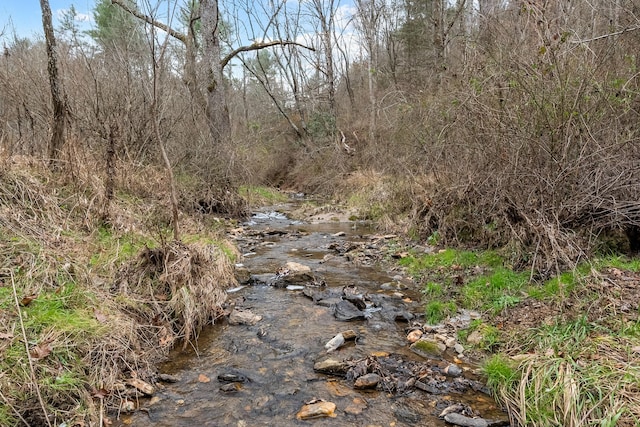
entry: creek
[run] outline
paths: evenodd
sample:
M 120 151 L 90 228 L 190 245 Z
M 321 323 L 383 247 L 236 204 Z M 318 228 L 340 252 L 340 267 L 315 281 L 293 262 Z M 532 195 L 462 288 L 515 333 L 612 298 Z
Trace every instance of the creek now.
M 476 413 L 487 419 L 505 418 L 492 399 L 482 390 L 447 386 L 459 380 L 476 384 L 471 363 L 459 363 L 466 371 L 459 379 L 442 379 L 443 388 L 433 394 L 417 388 L 356 390 L 344 376 L 332 376 L 314 371 L 314 364 L 329 357 L 345 360 L 359 360 L 378 357 L 392 360 L 397 372 L 402 372 L 403 364 L 429 363 L 435 371 L 454 360 L 455 355 L 447 352 L 442 359 L 429 361 L 411 351 L 407 342 L 408 317 L 415 316 L 412 321 L 422 322 L 420 293 L 408 278 L 381 269 L 374 260 L 378 247 L 376 242 L 388 240 L 390 236 L 378 236 L 367 224 L 335 221 L 312 223 L 293 221 L 280 213 L 291 209 L 291 205 L 278 206 L 278 211 L 258 212 L 236 237 L 237 244 L 245 254 L 241 262 L 253 279 L 240 288 L 231 290 L 228 300 L 236 307 L 261 317 L 255 324 L 230 324 L 225 318 L 203 331 L 190 349 L 172 351 L 169 362 L 160 366 L 160 371 L 178 378 L 178 382 L 162 384 L 152 399 L 139 401 L 141 410 L 129 415 L 121 415 L 118 425 L 152 426 L 298 426 L 312 424 L 322 426 L 448 426 L 438 415 L 443 408 L 459 402 L 471 406 Z M 331 306 L 319 304 L 304 294 L 302 286 L 276 287 L 267 283 L 285 264 L 292 261 L 310 267 L 317 291 L 355 289 L 377 303 L 364 310 L 367 318 L 348 322 L 336 320 Z M 295 417 L 305 403 L 320 399 L 336 404 L 335 417 L 300 420 Z M 352 329 L 358 336 L 328 355 L 324 345 L 337 334 Z M 228 377 L 237 378 L 235 382 L 227 382 Z

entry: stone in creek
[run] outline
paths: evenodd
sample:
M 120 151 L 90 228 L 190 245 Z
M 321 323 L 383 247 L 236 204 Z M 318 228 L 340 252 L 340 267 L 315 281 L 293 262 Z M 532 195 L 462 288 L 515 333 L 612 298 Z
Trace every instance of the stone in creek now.
M 254 325 L 261 320 L 262 320 L 262 316 L 257 315 L 248 310 L 235 309 L 230 315 L 228 321 L 230 325 Z
M 422 337 L 423 333 L 421 330 L 417 329 L 414 329 L 416 330 L 412 330 L 407 336 L 407 340 L 411 343 L 414 343 L 420 339 Z
M 328 298 L 317 300 L 317 305 L 324 307 L 333 307 L 335 306 L 342 301 L 343 301 L 341 297 L 337 297 L 333 298 Z
M 441 394 L 443 391 L 438 388 L 438 383 L 434 381 L 423 382 L 421 381 L 416 381 L 415 383 L 415 387 L 428 393 L 433 394 Z
M 223 385 L 220 387 L 220 391 L 228 393 L 232 393 L 237 392 L 241 390 L 241 387 L 239 383 L 235 382 L 231 382 Z
M 257 274 L 251 275 L 249 282 L 252 284 L 257 285 L 268 285 L 272 283 L 275 279 L 275 275 L 270 273 L 266 273 L 264 274 Z
M 236 267 L 235 272 L 235 276 L 237 280 L 240 284 L 246 284 L 250 282 L 251 280 L 251 274 L 247 268 L 243 267 Z
M 376 387 L 380 380 L 380 376 L 374 373 L 370 373 L 359 377 L 355 380 L 354 387 L 356 389 L 368 389 Z
M 178 377 L 173 375 L 167 374 L 158 374 L 158 380 L 168 383 L 175 383 L 179 381 L 181 379 Z
M 293 262 L 287 262 L 284 267 L 285 269 L 289 271 L 289 273 L 310 273 L 312 269 L 308 266 L 299 263 Z
M 351 404 L 350 404 L 344 409 L 345 413 L 353 415 L 358 415 L 362 414 L 363 410 L 367 408 L 367 404 L 365 400 L 359 397 L 355 397 L 352 402 Z
M 248 381 L 248 378 L 244 375 L 238 372 L 234 372 L 232 371 L 230 372 L 222 373 L 217 376 L 218 381 L 223 382 L 244 382 Z
M 349 329 L 342 332 L 341 333 L 346 341 L 351 340 L 358 338 L 357 337 L 357 333 L 353 330 Z
M 153 395 L 155 391 L 154 387 L 148 383 L 137 378 L 134 378 L 127 380 L 127 384 L 135 388 L 146 395 Z
M 462 374 L 463 370 L 458 366 L 454 364 L 449 364 L 444 370 L 445 375 L 451 377 L 458 377 Z
M 358 309 L 355 305 L 350 302 L 345 300 L 342 300 L 336 304 L 334 308 L 334 316 L 337 320 L 341 321 L 345 321 L 360 320 L 365 319 L 365 313 Z
M 488 422 L 481 418 L 472 418 L 456 413 L 449 413 L 444 416 L 445 421 L 452 424 L 463 427 L 488 427 Z
M 465 349 L 464 348 L 461 344 L 457 343 L 454 347 L 455 351 L 459 354 L 463 354 Z
M 476 330 L 471 333 L 467 338 L 467 342 L 473 345 L 476 345 L 480 343 L 484 338 L 483 334 L 480 332 Z
M 349 370 L 350 366 L 351 365 L 347 362 L 329 358 L 314 364 L 314 370 L 320 372 L 328 374 L 343 375 Z
M 335 411 L 336 407 L 335 403 L 329 402 L 322 401 L 318 402 L 312 403 L 303 406 L 296 416 L 296 418 L 300 420 L 304 420 L 316 418 L 331 417 L 336 417 Z

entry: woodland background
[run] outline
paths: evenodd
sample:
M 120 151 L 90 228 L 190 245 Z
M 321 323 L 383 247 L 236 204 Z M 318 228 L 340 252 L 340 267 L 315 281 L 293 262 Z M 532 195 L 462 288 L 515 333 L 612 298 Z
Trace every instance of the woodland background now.
M 442 243 L 513 248 L 515 266 L 532 266 L 543 275 L 571 265 L 599 250 L 637 251 L 640 220 L 640 146 L 638 142 L 638 47 L 640 43 L 640 3 L 636 0 L 455 0 L 355 0 L 264 1 L 167 1 L 97 0 L 92 30 L 79 30 L 73 8 L 51 33 L 57 59 L 58 102 L 51 102 L 54 79 L 45 40 L 17 37 L 8 27 L 3 30 L 4 51 L 0 60 L 0 144 L 5 156 L 26 155 L 44 159 L 74 178 L 82 165 L 95 164 L 106 202 L 133 170 L 150 165 L 168 166 L 172 173 L 174 209 L 240 213 L 243 206 L 230 196 L 240 184 L 269 185 L 337 197 L 363 185 L 375 189 L 367 195 L 368 216 L 385 224 L 401 224 L 418 239 L 436 235 Z

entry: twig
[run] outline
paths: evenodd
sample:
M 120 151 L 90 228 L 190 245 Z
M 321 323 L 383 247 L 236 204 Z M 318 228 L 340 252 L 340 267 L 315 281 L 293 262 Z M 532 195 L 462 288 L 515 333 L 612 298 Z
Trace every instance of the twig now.
M 622 30 L 615 32 L 602 35 L 598 36 L 588 39 L 576 40 L 572 40 L 571 43 L 577 44 L 586 43 L 614 36 L 621 35 L 627 32 L 635 31 L 640 29 L 640 26 L 636 26 L 634 27 L 626 28 Z
M 46 419 L 48 427 L 52 427 L 47 413 L 46 407 L 44 403 L 36 377 L 32 359 L 30 355 L 28 342 L 26 332 L 23 321 L 22 314 L 17 296 L 16 286 L 14 278 L 13 271 L 11 271 L 11 280 L 13 292 L 14 299 L 20 322 L 26 353 L 28 360 L 32 379 L 40 405 L 43 411 L 44 418 Z

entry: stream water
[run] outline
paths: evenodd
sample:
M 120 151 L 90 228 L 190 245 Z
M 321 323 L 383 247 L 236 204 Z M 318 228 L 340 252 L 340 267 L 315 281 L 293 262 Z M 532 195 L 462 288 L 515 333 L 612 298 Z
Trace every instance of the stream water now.
M 152 426 L 296 426 L 312 424 L 320 426 L 443 426 L 448 425 L 436 416 L 442 407 L 458 402 L 466 402 L 485 418 L 504 417 L 490 397 L 481 392 L 469 391 L 463 394 L 447 393 L 433 395 L 414 388 L 401 393 L 378 390 L 355 390 L 347 379 L 315 372 L 314 364 L 323 358 L 360 359 L 373 355 L 383 356 L 390 355 L 406 361 L 425 361 L 408 349 L 406 338 L 407 322 L 400 322 L 372 310 L 368 319 L 346 322 L 336 320 L 330 307 L 317 305 L 299 289 L 279 288 L 255 281 L 229 294 L 229 299 L 237 306 L 263 318 L 253 325 L 233 325 L 222 321 L 202 332 L 195 348 L 173 352 L 168 363 L 161 366 L 161 371 L 179 378 L 178 382 L 163 384 L 152 400 L 140 402 L 141 411 L 121 417 L 119 425 Z M 324 282 L 327 289 L 353 285 L 363 292 L 375 295 L 410 312 L 420 313 L 420 295 L 410 282 L 380 269 L 336 254 L 336 247 L 355 245 L 365 248 L 380 238 L 367 225 L 332 221 L 315 224 L 292 221 L 274 211 L 255 214 L 236 240 L 245 255 L 242 262 L 254 278 L 272 275 L 287 262 L 293 261 L 310 267 L 314 276 Z M 336 404 L 335 417 L 300 420 L 295 417 L 304 405 L 316 398 Z M 350 329 L 358 334 L 356 341 L 350 341 L 328 356 L 324 344 L 338 333 Z M 221 378 L 225 375 L 243 379 L 229 387 Z

